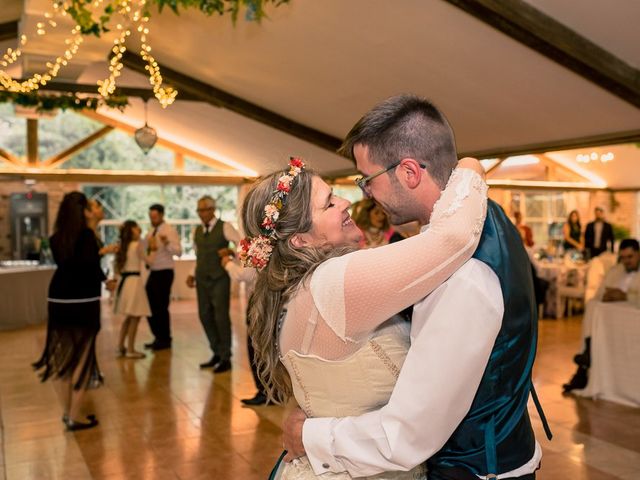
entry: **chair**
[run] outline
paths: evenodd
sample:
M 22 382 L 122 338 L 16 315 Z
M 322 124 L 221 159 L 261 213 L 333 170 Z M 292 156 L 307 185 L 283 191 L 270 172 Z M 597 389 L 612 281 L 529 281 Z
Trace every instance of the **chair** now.
M 594 258 L 590 261 L 587 274 L 586 285 L 585 301 L 588 301 L 594 298 L 604 279 L 606 272 L 616 264 L 617 256 L 612 253 L 607 251 Z
M 586 287 L 586 280 L 587 276 L 584 269 L 570 269 L 562 268 L 558 274 L 556 292 L 556 318 L 560 318 L 564 313 L 566 308 L 568 316 L 572 316 L 574 307 L 576 303 L 583 305 L 585 301 Z

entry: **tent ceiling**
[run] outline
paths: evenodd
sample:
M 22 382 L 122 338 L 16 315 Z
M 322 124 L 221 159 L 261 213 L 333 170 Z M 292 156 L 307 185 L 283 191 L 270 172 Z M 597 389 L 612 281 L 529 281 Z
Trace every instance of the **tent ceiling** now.
M 456 133 L 460 153 L 518 150 L 522 147 L 631 131 L 640 136 L 640 109 L 612 94 L 442 0 L 404 0 L 398 3 L 381 0 L 291 0 L 290 4 L 269 10 L 269 17 L 260 25 L 239 20 L 234 29 L 228 17 L 208 17 L 190 10 L 177 17 L 168 10 L 152 17 L 150 40 L 155 57 L 161 64 L 322 132 L 341 138 L 364 112 L 385 97 L 402 92 L 412 92 L 431 98 L 448 116 Z M 320 171 L 329 174 L 353 168 L 349 162 L 328 151 L 227 110 L 200 103 L 182 101 L 163 111 L 150 104 L 150 122 L 164 137 L 225 161 L 237 162 L 260 174 L 281 165 L 289 154 L 304 155 Z M 640 3 L 621 0 L 605 2 L 584 0 L 577 9 L 572 3 L 552 0 L 529 0 L 529 3 L 635 67 L 640 66 L 640 31 L 637 27 Z M 103 112 L 130 124 L 142 124 L 142 106 L 135 99 L 125 113 Z M 93 82 L 105 74 L 104 62 L 90 64 L 77 79 L 82 82 Z M 633 178 L 628 167 L 622 183 L 618 177 L 605 178 L 610 187 L 640 186 L 640 172 Z M 617 168 L 629 159 L 636 167 L 640 161 L 639 151 L 631 149 L 606 167 Z M 145 79 L 130 71 L 124 75 L 122 85 L 145 86 Z M 28 0 L 30 16 L 43 1 Z M 15 0 L 6 0 L 9 5 L 20 4 Z M 105 40 L 105 56 L 109 48 Z

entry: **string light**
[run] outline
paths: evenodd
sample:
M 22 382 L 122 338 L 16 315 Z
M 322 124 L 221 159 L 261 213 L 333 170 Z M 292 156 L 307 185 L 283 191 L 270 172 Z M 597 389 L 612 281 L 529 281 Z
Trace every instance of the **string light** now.
M 122 18 L 116 25 L 118 35 L 113 44 L 111 57 L 109 61 L 109 77 L 97 82 L 99 94 L 103 97 L 108 97 L 114 93 L 117 87 L 116 82 L 124 67 L 122 59 L 127 49 L 125 42 L 135 28 L 140 35 L 141 45 L 140 54 L 147 65 L 145 66 L 155 96 L 164 109 L 174 102 L 178 92 L 173 87 L 165 86 L 159 65 L 151 54 L 151 47 L 147 40 L 149 18 L 142 13 L 147 0 L 115 0 L 115 9 Z M 53 61 L 46 62 L 47 72 L 37 73 L 30 78 L 21 82 L 17 81 L 4 69 L 16 62 L 22 54 L 22 48 L 27 45 L 28 39 L 26 35 L 21 35 L 18 49 L 7 49 L 0 62 L 0 84 L 5 89 L 12 92 L 27 93 L 37 89 L 58 76 L 59 72 L 75 57 L 83 41 L 80 25 L 76 25 L 71 31 L 71 36 L 64 40 L 65 52 Z M 54 15 L 66 16 L 69 3 L 64 1 L 53 1 L 53 12 L 44 13 L 44 21 L 36 23 L 36 35 L 46 36 L 48 27 L 55 28 L 59 25 L 54 19 Z M 90 5 L 94 10 L 98 9 L 105 0 L 96 0 Z
M 609 162 L 614 159 L 614 155 L 611 151 L 603 154 L 599 154 L 596 152 L 592 152 L 589 154 L 578 154 L 575 159 L 580 163 L 588 164 L 593 161 L 599 161 L 604 164 Z

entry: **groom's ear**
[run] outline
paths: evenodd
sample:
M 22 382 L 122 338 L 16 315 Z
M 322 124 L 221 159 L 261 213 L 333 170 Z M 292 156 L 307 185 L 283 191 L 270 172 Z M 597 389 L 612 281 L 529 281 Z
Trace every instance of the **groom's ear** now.
M 410 189 L 415 189 L 420 184 L 422 176 L 424 173 L 420 166 L 420 163 L 414 159 L 410 158 L 406 158 L 402 160 L 398 169 L 398 173 L 402 182 Z

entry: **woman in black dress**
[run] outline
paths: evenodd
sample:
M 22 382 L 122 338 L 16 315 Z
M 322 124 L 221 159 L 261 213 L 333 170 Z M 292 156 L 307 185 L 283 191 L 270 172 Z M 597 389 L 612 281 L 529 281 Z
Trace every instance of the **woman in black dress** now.
M 72 192 L 65 195 L 59 209 L 50 243 L 57 268 L 50 283 L 48 295 L 48 319 L 46 344 L 41 358 L 34 364 L 34 368 L 41 371 L 42 382 L 52 377 L 61 381 L 61 393 L 64 413 L 63 420 L 68 430 L 80 430 L 94 427 L 99 423 L 94 416 L 88 416 L 86 420 L 80 418 L 84 390 L 101 385 L 102 381 L 95 352 L 96 337 L 100 328 L 100 308 L 101 282 L 106 278 L 100 267 L 100 257 L 94 232 L 86 226 L 91 214 L 86 196 L 79 192 Z
M 565 251 L 572 249 L 580 251 L 584 250 L 584 242 L 578 210 L 572 210 L 570 213 L 566 222 L 563 227 L 563 246 Z

